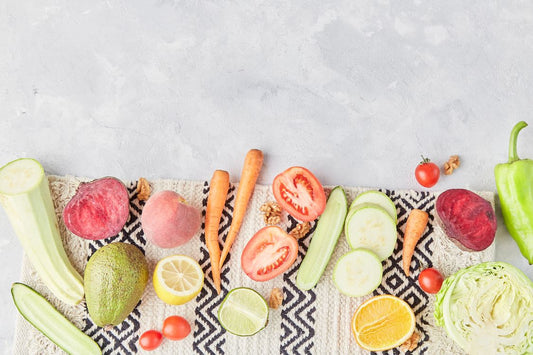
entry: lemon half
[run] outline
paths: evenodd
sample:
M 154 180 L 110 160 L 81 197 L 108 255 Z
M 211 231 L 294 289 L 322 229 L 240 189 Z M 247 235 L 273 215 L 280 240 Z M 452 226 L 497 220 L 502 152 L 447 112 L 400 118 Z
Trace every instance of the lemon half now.
M 167 304 L 174 305 L 180 305 L 190 301 L 201 291 L 204 283 L 204 274 L 198 262 L 190 257 L 183 255 L 173 255 L 161 259 L 156 266 L 153 276 L 154 289 L 158 297 Z

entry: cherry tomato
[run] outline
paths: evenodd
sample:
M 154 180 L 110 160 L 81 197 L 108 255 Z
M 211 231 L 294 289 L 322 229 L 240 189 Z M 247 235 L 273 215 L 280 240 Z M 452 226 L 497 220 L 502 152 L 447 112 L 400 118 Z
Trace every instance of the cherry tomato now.
M 148 330 L 141 335 L 139 339 L 139 344 L 141 348 L 147 351 L 149 351 L 154 350 L 159 347 L 162 342 L 163 338 L 162 333 L 156 330 Z
M 433 268 L 427 268 L 420 273 L 418 279 L 420 286 L 425 292 L 435 294 L 433 293 L 437 293 L 440 289 L 444 280 L 444 279 L 440 272 Z
M 287 270 L 294 262 L 298 253 L 298 244 L 295 238 L 294 238 L 277 226 L 269 226 L 261 229 L 249 240 L 243 251 L 241 258 L 241 265 L 244 272 L 252 279 L 256 281 L 267 281 L 279 275 Z
M 191 327 L 188 321 L 184 318 L 180 316 L 170 316 L 164 320 L 162 331 L 163 335 L 167 338 L 171 340 L 181 340 L 187 337 L 191 331 Z
M 440 170 L 438 166 L 427 158 L 422 157 L 423 160 L 418 164 L 415 170 L 415 176 L 417 181 L 423 186 L 428 188 L 434 186 L 438 182 L 440 174 Z
M 276 200 L 284 210 L 297 219 L 303 221 L 313 221 L 324 211 L 326 203 L 326 197 L 322 186 L 316 177 L 308 170 L 302 167 L 292 167 L 276 176 L 273 182 L 273 192 Z

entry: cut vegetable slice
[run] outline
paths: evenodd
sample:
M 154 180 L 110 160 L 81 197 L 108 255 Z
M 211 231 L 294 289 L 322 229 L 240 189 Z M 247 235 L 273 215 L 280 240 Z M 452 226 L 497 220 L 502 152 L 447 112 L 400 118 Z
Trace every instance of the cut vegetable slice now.
M 241 265 L 242 269 L 252 280 L 259 281 L 267 281 L 280 275 L 290 268 L 296 259 L 298 254 L 298 243 L 296 239 L 277 226 L 268 226 L 257 231 L 253 237 L 249 240 L 244 249 L 241 256 Z
M 373 204 L 367 203 L 358 206 L 349 211 L 345 224 L 345 232 L 348 242 L 353 249 L 360 248 L 364 248 L 372 251 L 383 261 L 393 253 L 397 238 L 396 224 L 393 218 L 382 208 Z
M 0 168 L 0 202 L 4 208 L 15 232 L 18 237 L 29 260 L 43 282 L 56 297 L 69 304 L 78 304 L 83 298 L 84 292 L 82 278 L 71 264 L 64 249 L 58 226 L 57 219 L 46 176 L 42 167 L 36 160 L 23 158 L 16 160 Z
M 13 300 L 18 310 L 23 317 L 38 330 L 46 336 L 66 352 L 70 354 L 102 354 L 101 350 L 97 344 L 88 336 L 75 326 L 53 307 L 45 298 L 30 287 L 24 284 L 18 283 L 13 283 L 11 290 Z
M 352 321 L 352 329 L 356 342 L 363 348 L 372 351 L 380 351 L 392 349 L 402 344 L 411 337 L 415 329 L 416 324 L 414 312 L 408 304 L 400 298 L 390 295 L 381 295 L 372 298 L 361 304 L 354 314 Z
M 396 223 L 397 221 L 397 210 L 395 205 L 393 201 L 384 193 L 380 191 L 375 190 L 371 190 L 362 193 L 357 196 L 354 200 L 350 206 L 349 210 L 366 203 L 371 203 L 379 206 L 386 210 Z
M 184 255 L 171 255 L 160 260 L 157 264 L 154 271 L 153 278 L 154 289 L 158 297 L 166 303 L 173 305 L 181 305 L 193 299 L 202 289 L 204 282 L 204 274 L 199 264 L 193 259 Z
M 369 294 L 377 288 L 381 283 L 383 271 L 381 262 L 377 256 L 371 251 L 364 249 L 356 249 L 342 256 L 338 261 L 333 272 L 333 280 L 335 285 L 340 292 L 348 296 L 357 297 Z
M 331 191 L 325 209 L 318 222 L 315 231 L 312 236 L 308 250 L 299 268 L 296 279 L 296 286 L 302 290 L 309 290 L 317 284 L 325 269 L 329 261 L 342 231 L 347 211 L 347 201 L 345 193 L 342 187 L 338 186 Z
M 231 333 L 240 336 L 249 336 L 258 332 L 264 328 L 268 321 L 268 305 L 264 298 L 257 292 L 248 288 L 242 287 L 231 290 L 225 298 L 219 308 L 218 313 L 218 319 L 223 328 Z

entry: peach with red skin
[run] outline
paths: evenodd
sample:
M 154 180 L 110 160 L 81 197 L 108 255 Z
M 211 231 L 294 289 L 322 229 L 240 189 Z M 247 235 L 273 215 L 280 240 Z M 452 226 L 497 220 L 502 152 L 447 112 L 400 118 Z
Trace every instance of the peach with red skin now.
M 201 226 L 201 213 L 197 208 L 186 203 L 184 198 L 175 191 L 165 190 L 154 193 L 148 200 L 142 211 L 141 220 L 142 228 L 147 239 L 158 247 L 165 248 L 172 248 L 177 247 L 186 243 L 198 232 Z

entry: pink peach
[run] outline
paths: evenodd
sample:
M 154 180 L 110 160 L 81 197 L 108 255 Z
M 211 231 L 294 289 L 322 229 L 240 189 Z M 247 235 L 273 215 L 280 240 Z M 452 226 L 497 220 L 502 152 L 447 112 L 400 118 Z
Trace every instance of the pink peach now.
M 173 248 L 187 243 L 199 230 L 201 226 L 201 212 L 196 208 L 186 203 L 183 197 L 173 191 L 165 190 L 153 194 L 148 200 L 142 211 L 141 220 L 142 228 L 147 239 L 154 244 L 162 248 Z

